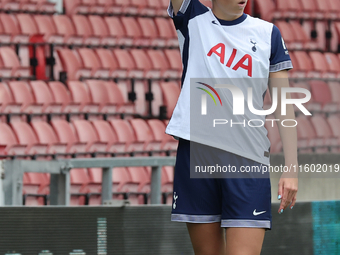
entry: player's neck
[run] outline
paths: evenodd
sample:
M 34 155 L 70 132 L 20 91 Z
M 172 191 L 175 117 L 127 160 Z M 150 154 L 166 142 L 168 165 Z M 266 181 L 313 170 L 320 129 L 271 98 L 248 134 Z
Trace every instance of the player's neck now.
M 243 12 L 238 14 L 232 14 L 225 12 L 221 9 L 216 7 L 215 9 L 213 5 L 213 7 L 212 10 L 214 14 L 217 18 L 222 20 L 231 21 L 235 20 L 243 15 Z

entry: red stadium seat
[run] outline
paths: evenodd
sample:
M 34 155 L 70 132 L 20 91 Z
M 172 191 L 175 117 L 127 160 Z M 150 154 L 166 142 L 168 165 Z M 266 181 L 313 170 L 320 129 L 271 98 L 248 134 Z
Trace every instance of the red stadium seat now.
M 302 8 L 303 14 L 302 18 L 316 18 L 320 19 L 324 18 L 324 14 L 320 12 L 319 13 L 316 5 L 315 0 L 300 0 Z
M 152 17 L 156 15 L 156 10 L 152 8 L 148 5 L 148 1 L 146 0 L 130 0 L 131 2 L 131 6 L 136 8 L 139 15 L 144 16 L 148 16 Z
M 14 101 L 17 103 L 22 104 L 22 111 L 26 112 L 27 113 L 42 113 L 44 109 L 44 108 L 43 104 L 36 103 L 33 96 L 27 83 L 23 81 L 13 81 L 8 83 L 10 89 L 14 98 Z
M 4 33 L 11 36 L 12 37 L 11 41 L 14 42 L 20 42 L 24 43 L 28 42 L 29 38 L 27 35 L 22 35 L 18 23 L 17 25 L 17 21 L 13 15 L 5 14 L 6 13 L 1 13 L 0 15 L 0 19 L 3 29 Z
M 1 154 L 4 155 L 22 155 L 26 154 L 27 150 L 27 145 L 19 145 L 16 135 L 13 132 L 11 128 L 8 124 L 0 122 L 0 128 Z M 4 151 L 3 147 L 5 147 Z
M 64 120 L 60 119 L 55 119 L 51 120 L 51 125 L 54 131 L 57 136 L 60 143 L 63 143 L 68 145 L 67 150 L 68 153 L 83 153 L 86 151 L 87 145 L 85 142 L 79 142 L 74 132 L 71 127 L 70 123 Z
M 311 80 L 313 81 L 309 81 L 309 83 L 313 97 L 315 102 L 320 103 L 324 112 L 335 112 L 338 110 L 338 106 L 336 102 L 332 102 L 332 95 L 327 83 L 323 81 L 317 80 Z
M 92 125 L 90 121 L 84 120 L 73 120 L 72 123 L 75 129 L 75 133 L 78 140 L 83 143 L 87 143 L 87 146 L 86 150 L 90 152 L 100 152 L 98 153 L 106 152 L 108 144 L 105 142 L 101 142 L 98 137 L 97 134 Z
M 325 52 L 327 53 L 324 53 L 325 58 L 327 62 L 329 69 L 329 71 L 333 73 L 338 77 L 340 76 L 340 59 L 338 58 L 337 58 L 336 54 L 329 52 Z
M 61 153 L 66 153 L 67 151 L 67 144 L 65 143 L 60 143 L 57 136 L 54 131 L 52 127 L 50 125 L 43 121 L 32 121 L 31 125 L 38 139 L 39 143 L 48 145 L 47 153 L 54 153 L 52 154 Z
M 138 188 L 136 184 L 132 182 L 131 177 L 126 167 L 117 167 L 113 169 L 112 179 L 113 183 L 113 190 L 111 190 L 115 193 L 116 192 L 124 193 L 127 195 L 126 193 L 132 192 L 136 190 Z M 113 199 L 122 199 L 122 195 L 117 195 L 113 194 Z
M 77 80 L 81 77 L 91 77 L 91 70 L 87 68 L 84 68 L 81 62 L 77 57 L 72 50 L 68 49 L 60 49 L 57 51 L 64 69 L 67 72 L 67 76 L 69 80 Z
M 323 117 L 319 115 L 317 115 L 311 117 L 311 123 L 312 123 L 317 136 L 323 139 L 324 146 L 326 146 L 326 148 L 315 150 L 318 152 L 323 152 L 327 153 L 329 151 L 334 152 L 338 152 L 337 140 L 335 136 L 333 135 L 332 130 L 327 122 L 327 120 Z
M 132 56 L 138 70 L 139 69 L 144 71 L 143 77 L 159 77 L 159 71 L 153 69 L 153 66 L 151 61 L 145 50 L 139 49 L 131 49 L 130 52 L 131 56 Z
M 82 37 L 83 37 L 83 43 L 87 45 L 99 45 L 100 43 L 100 38 L 94 35 L 91 25 L 87 17 L 83 15 L 74 15 L 73 14 L 72 19 L 76 32 L 77 36 Z
M 159 35 L 159 37 L 166 41 L 166 46 L 171 47 L 178 47 L 179 43 L 178 44 L 177 33 L 173 23 L 171 19 L 166 18 L 162 18 L 158 17 L 159 18 L 155 18 L 155 23 L 157 27 Z
M 126 76 L 127 75 L 129 77 L 143 77 L 143 72 L 142 70 L 138 70 L 134 61 L 129 51 L 127 51 L 123 49 L 116 49 L 114 50 L 113 51 L 114 55 L 119 65 L 119 69 L 122 70 L 126 70 L 127 72 Z M 123 72 L 122 72 L 118 74 L 123 74 Z
M 51 14 L 55 13 L 55 3 L 50 2 L 46 0 L 30 0 L 33 2 L 37 5 L 37 8 L 38 12 Z
M 141 119 L 131 119 L 130 122 L 131 126 L 133 129 L 136 136 L 137 141 L 139 142 L 143 142 L 145 145 L 144 150 L 151 151 L 156 151 L 161 149 L 161 143 L 160 141 L 156 141 L 153 135 L 152 131 L 145 120 Z
M 170 69 L 179 71 L 178 72 L 180 76 L 181 72 L 182 74 L 182 63 L 180 51 L 176 49 L 172 50 L 168 49 L 167 48 L 164 52 L 167 58 L 170 65 Z
M 10 90 L 7 84 L 1 83 L 0 84 L 0 102 L 1 112 L 10 113 L 19 113 L 22 107 L 22 104 L 20 103 L 15 103 L 15 102 L 12 95 Z
M 161 120 L 155 119 L 151 119 L 147 120 L 148 125 L 149 125 L 154 137 L 156 141 L 160 141 L 163 142 L 167 140 L 170 136 L 165 133 L 165 125 Z
M 4 11 L 14 12 L 18 12 L 20 9 L 20 2 L 16 2 L 9 0 L 2 0 L 0 3 L 0 9 Z
M 327 120 L 329 125 L 332 130 L 332 132 L 337 139 L 338 148 L 340 148 L 340 130 L 339 128 L 340 124 L 340 120 L 339 116 L 335 115 L 330 115 Z
M 329 3 L 329 1 L 325 0 L 315 0 L 316 6 L 319 12 L 323 13 L 324 17 L 328 19 L 336 19 L 338 16 L 336 12 L 333 12 L 332 7 Z
M 103 82 L 106 87 L 108 93 L 109 99 L 109 101 L 116 105 L 117 105 L 117 112 L 122 113 L 135 113 L 134 105 L 131 103 L 125 103 L 124 98 L 122 94 L 120 89 L 118 87 L 114 82 Z M 110 117 L 109 115 L 108 118 Z
M 14 76 L 17 77 L 28 77 L 30 76 L 30 72 L 29 68 L 25 67 L 22 66 L 18 58 L 18 57 L 12 48 L 8 47 L 0 47 L 0 54 L 1 60 L 3 64 L 3 71 L 1 72 L 4 77 Z
M 143 151 L 144 146 L 144 142 L 137 142 L 135 136 L 135 135 L 131 126 L 127 120 L 118 119 L 114 119 L 109 121 L 118 139 L 119 144 L 120 143 L 125 143 L 126 147 L 125 151 L 129 152 L 138 151 Z
M 79 112 L 81 107 L 80 103 L 78 103 L 72 102 L 70 94 L 65 85 L 60 82 L 56 81 L 52 82 L 54 81 L 48 83 L 51 92 L 56 103 L 58 103 L 62 104 L 63 108 L 62 112 Z
M 87 170 L 85 168 L 82 168 L 78 169 L 71 169 L 70 172 L 70 190 L 71 196 L 70 201 L 70 205 L 85 205 L 85 196 L 81 195 L 87 193 L 87 185 L 89 182 L 89 178 Z
M 258 16 L 262 19 L 266 20 L 267 21 L 272 21 L 275 8 L 275 6 L 272 0 L 256 0 L 254 3 L 254 7 L 256 16 Z
M 92 121 L 93 126 L 96 132 L 100 142 L 103 142 L 108 144 L 108 151 L 111 152 L 125 152 L 125 150 L 126 144 L 118 141 L 118 137 L 117 136 L 113 130 L 109 122 L 102 120 L 96 120 Z
M 24 205 L 31 206 L 41 206 L 45 204 L 44 197 L 45 196 L 46 201 L 48 197 L 46 197 L 48 189 L 46 189 L 48 184 L 48 180 L 45 173 L 41 173 L 25 172 L 24 175 L 23 191 L 24 201 L 23 200 Z
M 163 99 L 164 103 L 167 107 L 167 118 L 170 118 L 171 117 L 176 104 L 180 93 L 180 90 L 178 84 L 175 82 L 163 82 L 160 84 L 163 92 Z
M 44 34 L 44 40 L 48 42 L 55 43 L 62 43 L 64 42 L 64 38 L 63 35 L 58 34 L 57 30 L 55 26 L 51 17 L 46 15 L 34 15 L 33 17 L 37 26 L 38 30 L 38 31 L 40 34 Z
M 116 44 L 120 46 L 132 46 L 133 44 L 133 36 L 129 35 L 131 34 L 126 33 L 125 29 L 122 23 L 118 17 L 105 17 L 104 19 L 108 27 L 110 35 L 114 38 L 116 38 Z
M 56 103 L 50 90 L 46 83 L 43 81 L 31 81 L 30 84 L 31 89 L 36 103 L 41 104 L 43 104 L 44 110 L 46 112 L 61 112 L 63 107 L 62 103 Z
M 134 17 L 121 17 L 121 20 L 124 28 L 126 32 L 127 37 L 132 38 L 133 40 L 133 45 L 138 47 L 143 46 L 150 46 L 150 39 L 146 38 L 143 37 L 142 29 L 141 28 L 137 21 Z
M 141 28 L 142 34 L 144 38 L 150 40 L 150 46 L 158 47 L 162 47 L 166 46 L 166 41 L 160 38 L 158 33 L 157 28 L 153 19 L 151 18 L 141 18 L 141 17 L 136 19 Z M 141 0 L 137 0 L 139 1 Z
M 99 4 L 105 7 L 105 13 L 109 15 L 116 14 L 114 15 L 120 14 L 122 13 L 122 9 L 121 6 L 117 6 L 115 2 L 115 0 L 97 0 L 98 4 Z
M 101 16 L 95 15 L 90 15 L 88 18 L 92 28 L 93 34 L 95 36 L 100 38 L 100 44 L 103 45 L 107 45 L 112 46 L 116 45 L 117 41 L 117 38 L 110 35 L 110 32 L 106 22 L 104 20 Z
M 82 105 L 82 110 L 83 112 L 94 113 L 98 113 L 100 108 L 98 103 L 93 103 L 88 92 L 88 89 L 85 84 L 79 81 L 69 81 L 68 84 L 72 99 L 73 102 L 78 103 Z
M 159 50 L 148 50 L 147 52 L 152 62 L 154 70 L 155 69 L 159 69 L 161 72 L 161 76 L 164 77 L 168 77 L 177 78 L 181 77 L 180 71 L 178 70 L 182 69 L 177 66 L 177 68 L 176 69 L 172 69 L 169 64 L 163 51 Z
M 27 14 L 17 14 L 16 17 L 17 20 L 22 34 L 27 35 L 31 35 L 38 34 L 39 32 L 35 22 L 31 15 Z
M 117 143 L 118 141 L 116 134 L 113 132 L 112 128 L 108 122 L 103 120 L 94 120 L 93 119 L 92 124 L 96 132 L 98 138 L 100 142 L 102 142 L 106 143 L 110 146 L 113 144 Z
M 330 69 L 323 53 L 318 52 L 314 51 L 315 52 L 310 52 L 309 55 L 313 63 L 314 68 L 313 73 L 314 73 L 314 77 L 319 77 L 317 78 L 324 77 L 330 77 L 331 75 L 332 74 L 328 73 L 329 69 Z
M 313 151 L 314 150 L 318 149 L 318 153 L 319 152 L 325 151 L 324 142 L 322 138 L 317 137 L 313 126 L 306 116 L 299 116 L 295 119 L 298 123 L 297 127 L 296 125 L 297 130 L 298 142 L 298 149 L 300 153 L 305 153 L 305 152 L 309 153 Z
M 130 173 L 132 183 L 138 184 L 137 192 L 143 193 L 141 195 L 137 196 L 137 200 L 132 200 L 131 194 L 129 197 L 129 201 L 130 200 L 132 204 L 146 204 L 147 202 L 147 194 L 150 193 L 150 184 L 151 180 L 150 176 L 144 167 L 131 167 L 127 168 L 129 175 Z
M 76 35 L 76 30 L 69 17 L 65 15 L 53 15 L 52 18 L 54 22 L 55 26 L 57 30 L 57 33 L 64 36 L 64 42 L 70 44 L 77 44 L 79 45 L 83 43 L 83 38 Z
M 97 80 L 86 80 L 86 84 L 87 84 L 92 102 L 99 105 L 101 109 L 100 111 L 102 112 L 109 113 L 116 113 L 117 111 L 118 105 L 117 105 L 113 102 L 110 101 L 110 97 L 106 86 L 103 81 Z
M 105 49 L 95 49 L 95 51 L 101 63 L 101 66 L 106 69 L 109 69 L 110 71 L 110 77 L 126 77 L 127 73 L 127 70 L 123 70 L 119 68 L 119 64 L 116 58 L 111 50 Z
M 94 0 L 82 0 L 82 4 L 84 5 L 88 5 L 89 7 L 89 13 L 97 14 L 99 15 L 103 15 L 105 12 L 105 5 L 100 4 L 98 1 Z
M 89 6 L 86 4 L 82 4 L 82 2 L 81 0 L 77 0 L 69 1 L 65 0 L 64 2 L 63 0 L 65 10 L 67 15 L 80 14 L 88 14 L 90 10 Z
M 328 83 L 328 87 L 329 85 L 330 92 L 332 96 L 332 102 L 333 102 L 338 104 L 338 109 L 340 109 L 340 83 L 335 81 L 331 81 L 329 82 Z
M 47 152 L 47 144 L 40 144 L 36 136 L 36 135 L 32 129 L 26 122 L 16 121 L 15 122 L 11 122 L 11 127 L 15 134 L 20 145 L 21 144 L 27 146 L 26 154 L 34 155 L 39 154 L 46 154 Z
M 331 12 L 336 13 L 339 18 L 340 8 L 340 2 L 331 0 L 327 0 L 326 2 L 328 2 L 329 7 L 330 5 Z
M 322 110 L 322 106 L 320 102 L 316 102 L 314 98 L 314 94 L 312 92 L 311 95 L 311 99 L 306 103 L 304 105 L 307 109 L 308 111 L 313 112 L 321 112 Z M 306 82 L 299 82 L 295 83 L 291 83 L 292 87 L 303 88 L 311 92 L 311 89 L 308 83 Z M 304 98 L 305 96 L 305 95 L 300 93 L 296 93 L 296 98 Z M 294 106 L 295 111 L 298 111 L 300 114 L 300 110 L 296 110 L 298 109 Z
M 279 29 L 285 41 L 287 47 L 289 51 L 290 50 L 302 49 L 302 45 L 299 43 L 297 43 L 297 40 L 294 33 L 292 33 L 292 28 L 290 23 L 283 21 L 279 21 L 274 24 L 279 28 Z
M 302 51 L 296 51 L 295 53 L 294 51 L 295 58 L 298 64 L 299 69 L 295 70 L 295 74 L 299 74 L 297 75 L 302 78 L 309 77 L 309 73 L 313 70 L 314 70 L 313 62 L 311 60 L 309 56 L 306 52 Z
M 138 9 L 136 7 L 132 6 L 131 0 L 115 0 L 115 4 L 121 8 L 121 14 L 133 15 L 137 15 L 138 13 Z
M 79 48 L 78 51 L 80 57 L 85 68 L 93 70 L 92 71 L 91 76 L 95 77 L 108 78 L 110 74 L 110 69 L 106 68 L 103 68 L 98 56 L 92 49 L 86 48 Z
M 296 47 L 298 47 L 295 49 L 308 49 L 313 50 L 317 49 L 317 45 L 316 42 L 311 41 L 310 37 L 308 36 L 306 32 L 298 21 L 295 21 L 293 20 L 289 22 L 291 24 L 291 28 L 295 38 Z

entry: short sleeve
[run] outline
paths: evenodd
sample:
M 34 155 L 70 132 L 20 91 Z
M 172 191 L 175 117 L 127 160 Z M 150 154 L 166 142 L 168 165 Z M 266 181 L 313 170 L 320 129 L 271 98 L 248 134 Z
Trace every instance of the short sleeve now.
M 201 4 L 199 0 L 183 0 L 183 2 L 177 14 L 175 16 L 174 14 L 173 7 L 171 1 L 170 2 L 169 6 L 167 11 L 169 16 L 172 18 L 174 23 L 177 30 L 181 29 L 187 26 L 190 19 L 194 17 L 207 11 L 209 9 L 202 4 Z
M 279 30 L 274 24 L 273 27 L 271 41 L 271 46 L 270 67 L 270 72 L 276 72 L 284 70 L 289 70 L 293 68 L 292 62 L 287 48 Z

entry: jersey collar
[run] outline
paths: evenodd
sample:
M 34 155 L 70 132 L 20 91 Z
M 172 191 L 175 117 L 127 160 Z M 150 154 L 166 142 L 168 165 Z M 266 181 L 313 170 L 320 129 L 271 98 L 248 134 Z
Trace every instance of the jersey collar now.
M 222 26 L 230 26 L 239 24 L 243 22 L 247 17 L 247 16 L 244 12 L 243 15 L 236 19 L 231 21 L 228 21 L 220 19 L 215 16 L 218 21 L 219 21 Z

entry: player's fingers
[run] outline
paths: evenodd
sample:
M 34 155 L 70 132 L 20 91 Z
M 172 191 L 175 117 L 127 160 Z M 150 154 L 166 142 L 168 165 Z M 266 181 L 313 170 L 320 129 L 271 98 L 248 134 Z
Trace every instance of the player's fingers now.
M 295 196 L 296 196 L 297 190 L 294 186 L 290 186 L 289 184 L 284 186 L 283 197 L 281 201 L 280 207 L 279 209 L 279 213 L 281 213 L 292 203 Z
M 292 202 L 290 206 L 290 209 L 294 209 L 293 208 L 296 202 L 296 194 L 293 198 Z
M 278 200 L 281 200 L 283 193 L 283 182 L 280 180 L 278 184 Z

